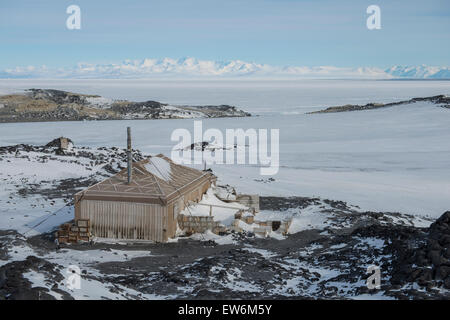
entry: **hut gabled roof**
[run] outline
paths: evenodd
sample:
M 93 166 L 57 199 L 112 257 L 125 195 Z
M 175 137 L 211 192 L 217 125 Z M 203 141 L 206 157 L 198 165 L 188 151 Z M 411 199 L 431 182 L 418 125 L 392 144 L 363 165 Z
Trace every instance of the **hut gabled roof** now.
M 130 184 L 127 183 L 127 169 L 125 168 L 115 175 L 88 188 L 76 194 L 74 198 L 78 201 L 83 199 L 133 202 L 156 203 L 166 204 L 171 200 L 189 191 L 204 182 L 216 178 L 209 172 L 205 172 L 175 163 L 170 159 L 161 154 L 132 164 L 132 180 Z

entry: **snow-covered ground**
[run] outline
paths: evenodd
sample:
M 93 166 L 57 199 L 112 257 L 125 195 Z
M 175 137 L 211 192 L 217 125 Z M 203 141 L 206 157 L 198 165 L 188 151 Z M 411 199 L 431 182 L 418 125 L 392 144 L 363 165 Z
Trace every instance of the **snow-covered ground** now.
M 240 210 L 248 210 L 248 208 L 238 203 L 227 203 L 221 200 L 216 196 L 215 192 L 215 188 L 210 188 L 203 196 L 201 200 L 198 204 L 194 203 L 183 210 L 181 214 L 192 216 L 209 216 L 211 212 L 211 214 L 214 218 L 215 221 L 218 221 L 227 226 L 231 225 L 234 219 L 235 214 Z
M 417 103 L 408 105 L 376 110 L 326 114 L 304 115 L 274 118 L 269 119 L 273 124 L 266 123 L 267 128 L 277 125 L 280 129 L 280 157 L 281 167 L 277 175 L 273 177 L 275 181 L 256 183 L 263 178 L 258 175 L 258 168 L 252 167 L 243 168 L 236 166 L 213 166 L 213 170 L 217 171 L 224 182 L 236 186 L 244 192 L 255 192 L 266 195 L 298 195 L 313 196 L 346 201 L 367 210 L 384 211 L 393 211 L 437 217 L 450 207 L 450 130 L 450 110 L 425 103 Z
M 262 195 L 293 195 L 312 196 L 345 201 L 364 210 L 393 211 L 437 217 L 450 207 L 450 110 L 423 101 L 412 104 L 374 110 L 323 114 L 271 115 L 245 118 L 213 119 L 203 120 L 203 131 L 214 127 L 225 133 L 226 129 L 271 128 L 280 130 L 280 168 L 273 181 L 261 175 L 259 166 L 239 165 L 213 165 L 212 168 L 222 182 L 232 185 L 244 193 L 258 193 Z M 189 129 L 193 135 L 193 120 L 160 120 L 85 122 L 6 124 L 0 125 L 0 145 L 21 143 L 42 144 L 59 135 L 69 136 L 77 145 L 92 146 L 125 146 L 126 125 L 132 127 L 134 148 L 153 154 L 163 153 L 169 156 L 176 143 L 170 140 L 172 132 L 178 128 Z
M 208 294 L 224 295 L 230 298 L 237 294 L 252 297 L 260 296 L 357 298 L 366 299 L 392 299 L 385 291 L 362 294 L 358 291 L 365 288 L 364 274 L 365 266 L 375 261 L 372 253 L 375 249 L 379 256 L 388 243 L 381 238 L 357 236 L 349 239 L 354 243 L 338 238 L 336 243 L 327 231 L 343 230 L 362 221 L 376 221 L 365 213 L 359 213 L 356 207 L 346 207 L 341 204 L 318 199 L 281 200 L 294 202 L 287 209 L 263 210 L 255 216 L 259 220 L 292 220 L 289 234 L 318 230 L 320 238 L 296 237 L 292 240 L 275 232 L 268 234 L 272 239 L 262 242 L 261 238 L 237 234 L 217 235 L 210 232 L 172 239 L 165 246 L 146 244 L 129 248 L 127 243 L 95 241 L 93 245 L 70 245 L 57 251 L 48 239 L 30 236 L 40 232 L 46 232 L 60 223 L 73 217 L 73 207 L 69 204 L 62 212 L 48 215 L 38 207 L 27 208 L 28 203 L 20 201 L 22 196 L 16 192 L 6 194 L 15 202 L 9 205 L 19 208 L 15 215 L 20 218 L 24 209 L 39 217 L 37 226 L 21 234 L 0 235 L 0 267 L 9 270 L 8 277 L 20 277 L 31 286 L 24 291 L 36 290 L 55 299 L 65 299 L 69 296 L 75 299 L 164 299 L 192 297 L 199 293 L 199 288 L 204 288 Z M 349 263 L 325 263 L 319 259 L 322 251 L 334 257 L 337 251 L 350 249 L 361 261 L 348 272 Z M 380 223 L 427 226 L 430 222 L 416 217 L 386 213 L 376 220 Z M 235 211 L 244 207 L 236 204 L 234 209 L 221 208 L 213 212 L 221 222 L 229 224 L 233 220 Z M 71 163 L 66 159 L 78 161 L 82 167 L 90 166 L 90 162 L 80 157 L 51 155 L 47 162 Z M 66 282 L 74 265 L 81 270 L 80 289 L 69 288 Z M 225 205 L 215 195 L 212 187 L 202 200 L 202 204 Z M 28 159 L 30 166 L 43 156 L 27 157 L 27 152 L 22 150 L 4 158 L 3 162 L 16 156 Z M 323 241 L 334 241 L 327 247 L 315 243 L 298 248 L 295 241 L 304 246 L 303 240 L 312 241 L 319 238 Z M 209 209 L 205 213 L 202 206 L 193 205 L 191 214 L 198 215 L 209 214 Z M 8 226 L 23 232 L 24 227 L 19 218 Z M 51 175 L 55 180 L 74 176 L 64 171 Z M 187 249 L 191 244 L 182 241 L 207 241 L 211 243 L 197 242 L 195 252 Z M 11 189 L 24 186 L 8 176 Z M 243 223 L 242 230 L 253 232 L 253 226 Z M 207 251 L 212 242 L 219 246 L 218 251 Z M 104 170 L 99 164 L 93 172 L 104 174 Z M 25 271 L 14 272 L 14 263 Z M 226 253 L 220 253 L 220 246 L 228 247 Z M 87 152 L 74 147 L 73 153 Z M 188 261 L 180 259 L 180 255 L 189 257 Z M 206 249 L 207 254 L 194 255 Z M 81 178 L 87 173 L 79 169 Z M 150 266 L 160 264 L 156 271 Z M 106 150 L 91 150 L 94 154 Z M 43 202 L 51 202 L 45 197 L 41 197 Z M 228 194 L 219 188 L 221 195 Z M 390 259 L 385 253 L 381 258 Z M 167 258 L 172 263 L 165 263 Z
M 216 127 L 224 132 L 226 128 L 280 128 L 280 171 L 272 178 L 259 176 L 259 166 L 217 165 L 211 167 L 221 183 L 229 183 L 240 192 L 270 196 L 298 196 L 319 198 L 306 206 L 294 206 L 286 210 L 264 209 L 257 215 L 257 220 L 292 219 L 289 231 L 293 238 L 274 235 L 268 242 L 253 238 L 247 242 L 232 234 L 221 236 L 210 233 L 172 240 L 165 249 L 183 245 L 182 241 L 211 240 L 220 245 L 235 246 L 225 254 L 208 252 L 193 261 L 161 265 L 148 272 L 148 262 L 157 263 L 163 257 L 177 260 L 184 250 L 170 254 L 155 246 L 148 250 L 127 248 L 125 244 L 115 245 L 111 250 L 78 248 L 65 248 L 57 252 L 42 249 L 28 242 L 31 236 L 48 231 L 73 217 L 73 208 L 68 201 L 72 195 L 54 196 L 51 190 L 60 185 L 61 190 L 74 183 L 109 174 L 102 163 L 83 157 L 61 156 L 24 150 L 3 155 L 0 164 L 0 229 L 14 229 L 23 234 L 4 242 L 6 236 L 0 237 L 5 246 L 0 248 L 0 267 L 36 256 L 59 266 L 57 273 L 64 277 L 67 267 L 74 264 L 87 271 L 87 275 L 82 277 L 82 290 L 69 293 L 76 299 L 108 298 L 113 299 L 190 297 L 203 289 L 228 295 L 239 294 L 271 295 L 365 299 L 376 298 L 393 298 L 381 292 L 370 294 L 359 292 L 366 285 L 363 278 L 366 266 L 382 259 L 391 260 L 383 251 L 389 243 L 384 239 L 371 236 L 350 237 L 351 243 L 341 242 L 330 237 L 330 243 L 312 243 L 304 247 L 295 247 L 305 243 L 295 235 L 300 232 L 313 232 L 318 229 L 321 235 L 331 235 L 331 230 L 345 230 L 358 222 L 376 219 L 362 212 L 366 210 L 408 213 L 414 216 L 385 213 L 377 222 L 381 224 L 427 227 L 432 221 L 425 216 L 437 217 L 450 208 L 450 110 L 427 103 L 415 103 L 376 110 L 327 114 L 304 114 L 302 109 L 280 109 L 278 113 L 249 118 L 223 119 L 208 119 L 203 121 L 203 130 Z M 163 153 L 169 156 L 175 142 L 170 141 L 171 132 L 179 127 L 193 131 L 193 120 L 171 120 L 0 124 L 0 146 L 22 143 L 42 145 L 59 136 L 66 136 L 74 140 L 74 152 L 90 152 L 107 156 L 124 150 L 95 149 L 103 146 L 125 148 L 125 127 L 132 126 L 133 147 L 149 154 Z M 22 275 L 36 287 L 46 287 L 51 296 L 60 299 L 67 289 L 63 283 L 55 283 L 47 271 L 29 270 Z M 121 272 L 99 270 L 110 263 L 122 266 Z M 209 195 L 201 201 L 205 204 L 217 204 L 218 199 Z M 323 199 L 346 201 L 348 206 L 343 208 Z M 210 211 L 208 207 L 197 206 L 192 209 L 198 214 Z M 218 219 L 227 220 L 235 213 L 233 209 Z M 347 251 L 346 260 L 342 263 L 340 251 Z M 192 251 L 207 250 L 201 244 Z M 327 255 L 328 262 L 317 259 Z M 94 149 L 79 149 L 82 145 Z M 120 159 L 112 166 L 117 169 Z
M 115 171 L 125 165 L 124 161 L 126 156 L 124 150 L 100 148 L 98 149 L 72 148 L 69 155 L 56 155 L 53 148 L 43 148 L 37 147 L 31 150 L 26 147 L 20 147 L 13 151 L 1 150 L 0 155 L 0 213 L 1 217 L 0 230 L 13 229 L 27 236 L 31 236 L 49 231 L 63 223 L 72 220 L 74 216 L 73 207 L 70 203 L 76 190 L 86 187 L 103 178 L 112 175 L 105 168 L 105 164 Z

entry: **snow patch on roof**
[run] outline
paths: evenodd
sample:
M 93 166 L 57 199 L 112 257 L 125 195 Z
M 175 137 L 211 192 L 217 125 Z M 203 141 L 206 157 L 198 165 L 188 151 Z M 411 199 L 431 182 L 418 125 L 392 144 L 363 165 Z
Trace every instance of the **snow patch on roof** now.
M 152 174 L 165 181 L 169 181 L 172 179 L 171 172 L 171 166 L 170 162 L 160 157 L 151 157 L 148 163 L 144 165 L 145 169 Z

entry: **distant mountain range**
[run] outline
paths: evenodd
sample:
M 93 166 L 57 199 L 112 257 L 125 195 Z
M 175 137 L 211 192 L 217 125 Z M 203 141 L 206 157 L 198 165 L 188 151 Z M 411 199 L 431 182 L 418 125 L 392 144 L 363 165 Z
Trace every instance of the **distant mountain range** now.
M 327 66 L 308 67 L 296 66 L 286 66 L 282 67 L 238 60 L 223 61 L 200 60 L 193 58 L 184 58 L 178 59 L 164 58 L 160 59 L 126 60 L 120 63 L 100 64 L 79 63 L 75 67 L 63 68 L 51 68 L 44 66 L 31 66 L 10 68 L 0 71 L 0 78 L 17 78 L 21 79 L 36 78 L 73 78 L 78 79 L 113 78 L 147 78 L 176 77 L 205 78 L 217 77 L 221 78 L 232 77 L 273 78 L 335 79 L 450 79 L 450 67 L 418 66 L 394 66 L 384 70 L 379 68 L 371 67 L 360 67 L 354 68 Z
M 450 67 L 435 67 L 423 65 L 421 66 L 394 66 L 385 70 L 386 73 L 394 77 L 398 78 L 421 79 L 450 79 Z

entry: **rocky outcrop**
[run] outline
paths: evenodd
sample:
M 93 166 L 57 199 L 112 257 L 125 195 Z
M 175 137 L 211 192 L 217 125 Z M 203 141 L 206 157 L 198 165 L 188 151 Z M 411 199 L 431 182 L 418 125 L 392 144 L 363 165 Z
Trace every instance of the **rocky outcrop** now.
M 416 260 L 416 264 L 420 266 L 428 267 L 430 271 L 427 274 L 427 278 L 431 277 L 434 280 L 442 283 L 445 288 L 450 289 L 450 211 L 447 211 L 437 220 L 430 226 L 428 238 L 426 246 L 425 246 L 417 251 Z M 427 280 L 422 277 L 418 280 Z
M 403 284 L 406 282 L 416 283 L 420 286 L 428 288 L 433 287 L 443 287 L 450 290 L 450 211 L 446 211 L 439 219 L 437 219 L 423 235 L 417 234 L 413 237 L 408 237 L 408 241 L 403 243 L 403 247 L 399 247 L 397 259 L 393 271 L 393 276 L 392 280 L 394 284 Z
M 325 113 L 332 113 L 341 112 L 356 111 L 376 109 L 389 107 L 426 101 L 440 106 L 446 108 L 450 108 L 450 97 L 443 95 L 437 95 L 439 96 L 423 97 L 413 98 L 409 100 L 402 101 L 383 104 L 384 103 L 369 103 L 365 105 L 352 105 L 350 104 L 342 106 L 329 107 L 323 110 L 311 112 L 308 114 Z
M 154 101 L 135 102 L 123 100 L 114 100 L 95 95 L 88 95 L 50 89 L 31 89 L 22 94 L 15 94 L 0 96 L 0 122 L 28 122 L 51 121 L 109 120 L 132 119 L 164 119 L 197 118 L 240 117 L 252 116 L 248 113 L 237 109 L 233 106 L 226 105 L 212 106 L 175 106 Z
M 59 283 L 64 281 L 64 278 L 60 272 L 60 266 L 49 262 L 41 258 L 33 256 L 29 256 L 24 260 L 11 262 L 1 267 L 0 268 L 0 300 L 6 299 L 9 300 L 54 300 L 56 299 L 54 295 L 49 294 L 50 289 L 42 286 L 35 286 L 24 276 L 28 272 L 44 274 L 55 283 Z M 60 295 L 62 299 L 73 299 L 68 293 L 60 289 L 56 284 L 52 288 L 52 290 Z

